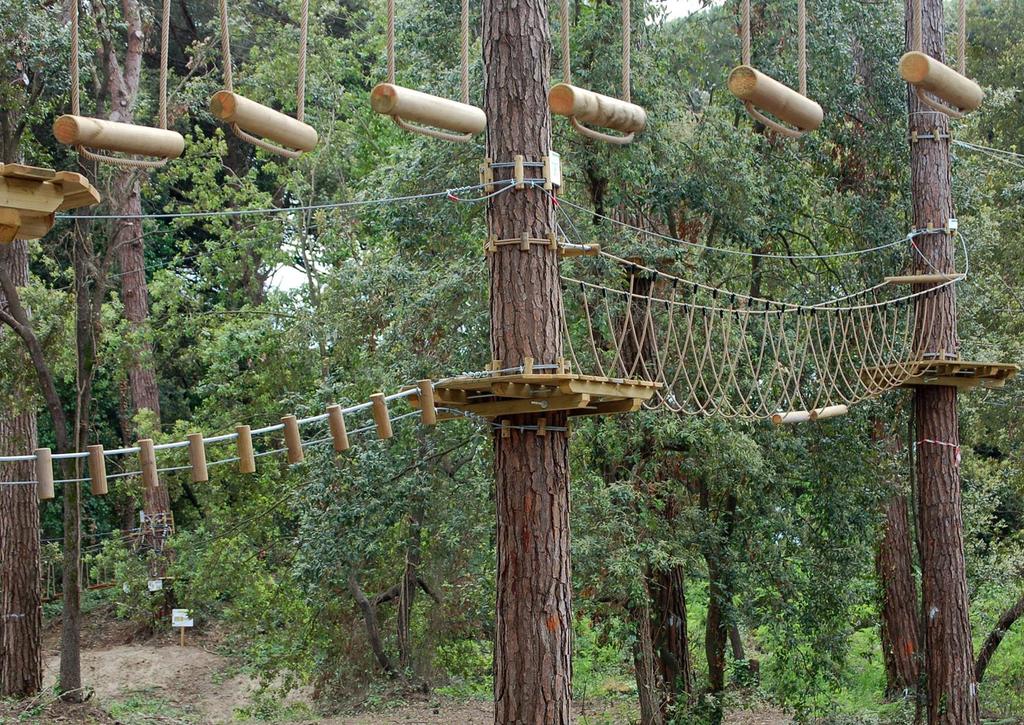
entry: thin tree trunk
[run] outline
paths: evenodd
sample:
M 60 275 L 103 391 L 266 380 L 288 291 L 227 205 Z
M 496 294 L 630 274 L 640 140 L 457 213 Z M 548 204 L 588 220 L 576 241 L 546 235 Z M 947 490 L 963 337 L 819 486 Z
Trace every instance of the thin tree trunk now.
M 0 605 L 0 696 L 27 696 L 36 693 L 42 686 L 41 636 L 42 624 L 40 527 L 39 507 L 35 485 L 25 483 L 3 486 L 4 482 L 29 482 L 36 478 L 33 462 L 0 464 Z M 15 384 L 10 388 L 8 399 L 0 408 L 0 452 L 11 455 L 23 454 L 37 447 L 35 397 Z M 0 263 L 15 285 L 21 287 L 28 284 L 28 250 L 26 241 L 14 241 L 0 257 Z M 4 295 L 0 291 L 0 307 L 7 308 Z M 0 337 L 14 333 L 5 328 L 0 328 Z
M 1004 612 L 993 629 L 988 636 L 980 649 L 975 668 L 975 678 L 978 683 L 982 681 L 989 662 L 997 649 L 1006 633 L 1015 622 L 1024 615 L 1024 595 Z
M 729 626 L 729 639 L 732 649 L 733 659 L 737 661 L 744 661 L 746 658 L 741 636 L 738 626 L 734 623 Z
M 569 533 L 568 438 L 564 431 L 549 430 L 566 426 L 565 413 L 547 415 L 548 435 L 518 429 L 494 437 L 497 517 L 497 576 L 494 698 L 496 723 L 560 725 L 571 721 L 571 590 Z M 487 156 L 497 162 L 511 161 L 517 153 L 529 161 L 541 161 L 551 148 L 551 124 L 547 103 L 551 55 L 547 3 L 536 0 L 485 0 L 483 9 L 484 109 L 487 114 Z M 562 355 L 561 325 L 562 309 L 558 253 L 538 244 L 525 251 L 506 245 L 489 256 L 492 358 L 501 360 L 503 366 L 517 366 L 529 355 L 541 364 L 555 363 Z M 543 239 L 554 230 L 552 205 L 542 189 L 534 187 L 502 194 L 491 201 L 488 210 L 489 233 L 500 238 L 515 238 L 524 234 Z M 513 416 L 511 424 L 534 424 L 534 416 Z M 496 178 L 509 179 L 509 169 L 497 171 Z
M 422 522 L 425 515 L 425 502 L 422 495 L 415 494 L 411 503 L 409 518 L 409 529 L 407 535 L 405 565 L 400 590 L 398 609 L 398 630 L 399 666 L 404 671 L 412 667 L 411 614 L 417 589 L 419 572 L 422 556 Z
M 902 698 L 916 690 L 919 674 L 917 587 L 914 576 L 912 544 L 908 518 L 908 500 L 903 493 L 891 497 L 885 505 L 886 515 L 884 531 L 876 559 L 876 568 L 881 590 L 881 639 L 887 675 L 886 699 Z
M 663 690 L 661 706 L 662 714 L 666 716 L 680 703 L 687 704 L 692 691 L 694 675 L 688 640 L 685 580 L 682 565 L 677 565 L 664 572 L 654 572 L 652 576 L 652 590 L 655 646 L 658 656 L 658 668 Z
M 925 665 L 928 693 L 928 721 L 933 725 L 974 725 L 980 721 L 974 670 L 965 563 L 960 480 L 957 388 L 946 386 L 922 386 L 915 389 L 914 406 L 917 429 L 917 471 L 921 538 L 922 598 L 925 615 Z M 911 91 L 909 95 L 909 131 L 919 134 L 936 134 L 941 138 L 921 139 L 910 145 L 913 222 L 914 228 L 941 227 L 954 216 L 951 185 L 948 117 L 928 110 Z M 939 357 L 959 357 L 955 288 L 947 285 L 918 303 L 917 343 L 919 351 Z M 953 241 L 951 236 L 942 233 L 917 236 L 913 242 L 919 252 L 912 255 L 917 273 L 954 271 Z M 944 60 L 945 32 L 942 0 L 922 0 L 922 50 L 940 60 Z M 911 48 L 915 20 L 912 1 L 906 3 L 907 46 Z
M 634 647 L 634 665 L 640 711 L 640 725 L 662 725 L 664 722 L 655 671 L 655 661 L 654 644 L 651 625 L 652 612 L 649 603 L 649 598 L 645 595 L 643 602 L 639 605 L 630 608 L 630 615 L 635 625 L 637 637 Z
M 377 617 L 376 606 L 365 594 L 359 584 L 354 569 L 348 575 L 348 587 L 351 594 L 354 598 L 363 616 L 368 638 L 374 655 L 382 669 L 389 675 L 395 675 L 395 668 L 384 648 Z

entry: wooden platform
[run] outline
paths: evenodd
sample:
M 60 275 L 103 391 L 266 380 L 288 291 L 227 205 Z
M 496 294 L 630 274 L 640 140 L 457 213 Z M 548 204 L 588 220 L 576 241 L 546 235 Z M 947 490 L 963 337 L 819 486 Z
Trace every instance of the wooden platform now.
M 16 164 L 0 164 L 0 243 L 8 243 L 16 239 L 33 239 L 43 237 L 54 226 L 54 213 L 100 203 L 100 194 L 82 174 Z
M 567 373 L 538 373 L 528 374 L 501 374 L 484 377 L 464 377 L 436 383 L 434 387 L 435 405 L 440 408 L 449 408 L 491 419 L 507 415 L 535 414 L 539 416 L 556 411 L 565 411 L 571 416 L 604 415 L 637 411 L 645 401 L 651 399 L 660 384 L 648 381 L 617 379 Z M 439 411 L 438 419 L 453 418 L 458 415 Z M 418 394 L 408 398 L 415 407 L 419 407 Z
M 925 360 L 865 369 L 861 371 L 862 378 L 869 384 L 884 381 L 898 375 L 904 367 L 909 368 L 910 374 L 900 387 L 911 387 L 928 385 L 941 386 L 953 386 L 963 389 L 968 389 L 976 387 L 995 388 L 1002 387 L 1006 382 L 1017 374 L 1019 367 L 1014 364 L 993 363 L 958 360 Z

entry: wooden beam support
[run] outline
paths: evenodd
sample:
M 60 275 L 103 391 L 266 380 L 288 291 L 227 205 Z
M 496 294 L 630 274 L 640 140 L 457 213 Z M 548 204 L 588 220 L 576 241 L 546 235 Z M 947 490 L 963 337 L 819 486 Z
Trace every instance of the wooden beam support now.
M 393 84 L 383 83 L 372 88 L 370 99 L 372 109 L 379 114 L 399 117 L 403 120 L 447 130 L 452 132 L 475 134 L 482 132 L 486 126 L 486 116 L 484 111 L 474 106 L 435 96 Z
M 187 435 L 189 443 L 189 458 L 191 469 L 190 474 L 191 482 L 196 483 L 206 482 L 209 480 L 208 469 L 205 451 L 205 446 L 202 433 L 194 432 Z
M 823 119 L 823 112 L 819 104 L 749 65 L 741 65 L 731 71 L 727 84 L 730 91 L 742 101 L 749 102 L 758 108 L 771 114 L 786 123 L 802 131 L 810 131 L 819 127 Z
M 620 400 L 603 401 L 592 403 L 586 407 L 569 412 L 569 416 L 578 417 L 638 412 L 642 407 L 644 401 L 640 399 L 624 399 Z
M 60 188 L 51 182 L 40 182 L 14 178 L 0 177 L 0 207 L 6 207 L 45 215 L 54 213 L 64 201 L 64 196 Z
M 339 453 L 348 450 L 350 446 L 345 423 L 343 411 L 340 405 L 331 405 L 327 407 L 329 427 L 332 438 L 334 450 Z
M 62 115 L 53 123 L 53 134 L 60 143 L 73 146 L 84 146 L 89 148 L 134 155 L 171 159 L 179 157 L 184 151 L 184 137 L 175 131 L 82 116 Z
M 543 413 L 562 410 L 571 410 L 589 405 L 589 395 L 558 395 L 550 397 L 526 400 L 522 399 L 508 400 L 501 400 L 462 406 L 462 409 L 483 417 L 495 417 L 501 415 L 510 415 L 532 413 Z
M 54 497 L 54 479 L 51 448 L 37 448 L 35 451 L 35 471 L 37 483 L 37 493 L 39 500 L 52 500 Z
M 304 454 L 299 427 L 296 416 L 292 415 L 286 415 L 280 419 L 284 425 L 284 434 L 287 451 L 287 462 L 292 465 L 300 463 L 304 461 Z
M 93 496 L 98 496 L 107 495 L 108 491 L 108 486 L 105 462 L 104 449 L 101 444 L 96 444 L 87 446 L 88 458 L 88 466 L 90 481 L 90 490 Z
M 255 136 L 268 139 L 284 147 L 301 151 L 312 151 L 318 143 L 318 133 L 313 127 L 292 117 L 232 92 L 223 90 L 218 92 L 211 98 L 210 109 L 212 114 L 225 123 L 235 124 L 245 131 Z

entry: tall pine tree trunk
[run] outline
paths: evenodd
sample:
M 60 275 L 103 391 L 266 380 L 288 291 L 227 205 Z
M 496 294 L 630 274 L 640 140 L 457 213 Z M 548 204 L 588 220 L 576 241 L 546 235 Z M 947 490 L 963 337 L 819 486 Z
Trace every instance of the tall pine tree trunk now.
M 886 503 L 884 531 L 876 559 L 876 568 L 881 590 L 881 638 L 887 676 L 886 699 L 902 697 L 916 690 L 919 676 L 918 620 L 917 589 L 915 580 L 912 543 L 908 520 L 908 500 L 904 493 L 893 495 Z
M 571 591 L 569 534 L 568 436 L 559 430 L 540 437 L 533 431 L 512 429 L 509 436 L 494 436 L 498 551 L 494 696 L 496 722 L 558 725 L 571 722 Z M 485 0 L 483 8 L 484 109 L 487 114 L 487 156 L 497 162 L 511 162 L 515 154 L 523 154 L 527 161 L 541 161 L 551 148 L 551 124 L 547 102 L 551 56 L 547 4 L 538 0 Z M 529 355 L 540 364 L 554 363 L 562 357 L 561 320 L 562 307 L 558 253 L 542 245 L 532 245 L 528 252 L 506 245 L 489 256 L 492 356 L 506 367 L 519 365 Z M 553 231 L 553 209 L 545 193 L 538 187 L 504 193 L 491 201 L 488 210 L 489 233 L 503 239 L 525 235 L 543 239 Z M 566 415 L 557 412 L 547 416 L 548 427 L 565 427 Z M 534 416 L 512 416 L 512 424 L 534 424 Z M 510 178 L 509 169 L 497 171 L 498 179 Z
M 921 535 L 922 598 L 925 628 L 925 668 L 928 692 L 928 721 L 933 725 L 973 725 L 980 721 L 973 661 L 965 562 L 960 479 L 957 388 L 948 386 L 921 386 L 914 391 L 914 413 L 916 422 L 919 524 Z M 955 216 L 951 191 L 949 119 L 923 105 L 911 88 L 909 96 L 909 130 L 915 134 L 940 137 L 922 138 L 910 145 L 913 227 L 942 227 Z M 917 349 L 939 358 L 959 356 L 955 286 L 946 286 L 918 303 Z M 912 255 L 916 273 L 954 272 L 954 238 L 943 233 L 920 235 L 913 242 L 919 251 Z M 945 35 L 942 0 L 922 0 L 922 51 L 944 61 Z M 914 0 L 906 4 L 908 48 L 913 48 Z
M 0 696 L 28 696 L 37 692 L 42 686 L 41 636 L 42 624 L 40 530 L 39 507 L 35 485 L 29 484 L 2 485 L 6 482 L 29 482 L 36 478 L 33 461 L 0 464 L 0 604 Z M 37 448 L 35 397 L 18 382 L 9 381 L 0 409 L 0 452 L 9 455 L 23 454 Z M 28 250 L 26 241 L 15 241 L 0 251 L 0 263 L 16 286 L 22 287 L 28 284 Z M 0 337 L 13 335 L 11 330 L 0 326 Z M 7 308 L 4 295 L 0 290 L 0 307 Z

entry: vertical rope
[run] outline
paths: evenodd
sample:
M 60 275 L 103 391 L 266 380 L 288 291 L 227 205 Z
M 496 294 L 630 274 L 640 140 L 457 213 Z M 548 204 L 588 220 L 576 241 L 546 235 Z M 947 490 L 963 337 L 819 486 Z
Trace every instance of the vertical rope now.
M 806 46 L 807 42 L 806 29 L 806 0 L 798 0 L 798 11 L 797 15 L 798 25 L 798 67 L 799 89 L 800 94 L 806 96 L 807 94 L 807 57 Z
M 300 14 L 300 35 L 296 100 L 297 106 L 296 117 L 299 122 L 304 122 L 305 98 L 305 93 L 307 66 L 309 0 L 302 0 Z
M 751 39 L 750 16 L 751 13 L 750 0 L 741 0 L 741 26 L 740 30 L 741 38 L 741 64 L 746 65 L 750 65 L 751 61 Z
M 961 75 L 966 75 L 966 44 L 967 39 L 966 18 L 966 0 L 958 0 L 958 45 L 957 49 L 958 57 L 958 70 Z
M 922 0 L 913 0 L 913 13 L 914 19 L 912 45 L 912 50 L 921 52 L 923 44 L 922 40 L 923 24 L 923 13 Z
M 630 0 L 622 0 L 621 6 L 622 40 L 622 98 L 627 102 L 631 102 L 631 4 Z
M 162 8 L 161 41 L 159 79 L 159 125 L 161 129 L 167 129 L 168 118 L 167 107 L 167 89 L 169 57 L 170 2 L 171 0 L 163 0 Z
M 461 0 L 460 27 L 460 84 L 461 102 L 465 104 L 469 104 L 469 0 Z
M 395 55 L 395 0 L 387 0 L 387 17 L 386 40 L 387 64 L 387 82 L 394 85 L 396 78 Z
M 570 31 L 569 22 L 569 0 L 561 0 L 560 5 L 560 29 L 562 64 L 562 83 L 571 84 Z
M 79 0 L 70 0 L 70 95 L 71 115 L 80 115 L 79 62 Z
M 234 91 L 233 84 L 232 65 L 230 41 L 228 15 L 227 0 L 220 0 L 219 4 L 221 39 L 221 48 L 224 82 L 225 88 L 229 93 Z

